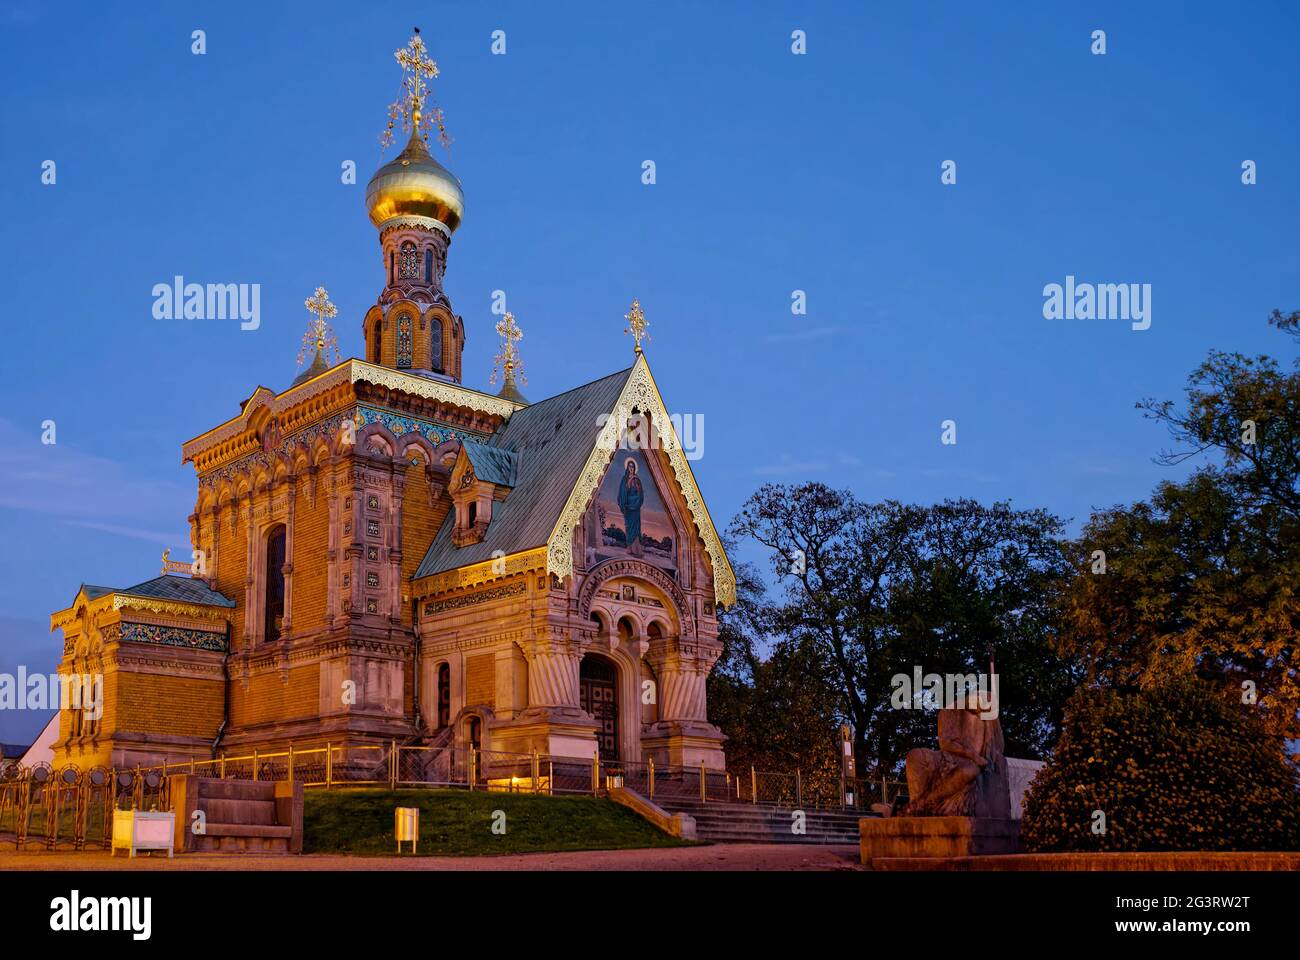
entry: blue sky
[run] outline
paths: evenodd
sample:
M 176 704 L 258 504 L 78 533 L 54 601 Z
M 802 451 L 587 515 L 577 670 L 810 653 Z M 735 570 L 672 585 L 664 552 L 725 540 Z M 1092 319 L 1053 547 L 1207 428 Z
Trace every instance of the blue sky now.
M 435 90 L 456 143 L 438 157 L 462 178 L 467 214 L 451 248 L 446 287 L 468 327 L 465 383 L 485 388 L 495 347 L 490 295 L 501 288 L 525 332 L 526 394 L 539 399 L 627 365 L 632 353 L 621 316 L 637 295 L 651 323 L 648 357 L 671 410 L 704 416 L 706 446 L 694 469 L 720 527 L 761 482 L 818 479 L 868 498 L 1010 500 L 1081 520 L 1092 507 L 1141 498 L 1167 470 L 1150 462 L 1165 437 L 1132 408 L 1140 396 L 1173 397 L 1209 348 L 1290 354 L 1263 322 L 1271 308 L 1296 309 L 1300 256 L 1294 238 L 1300 129 L 1293 72 L 1300 9 L 1288 4 L 1095 4 L 497 3 L 51 4 L 12 0 L 0 14 L 0 264 L 0 304 L 8 337 L 0 425 L 0 670 L 52 668 L 59 649 L 46 620 L 84 581 L 126 586 L 156 574 L 164 544 L 184 554 L 195 485 L 179 443 L 232 416 L 256 386 L 287 387 L 307 317 L 301 301 L 323 283 L 340 309 L 335 324 L 345 356 L 361 354 L 360 320 L 384 281 L 376 237 L 361 202 L 400 74 L 391 56 L 418 22 L 443 73 Z M 1070 274 L 1082 281 L 1152 284 L 1152 328 L 1136 333 L 1125 321 L 1044 320 L 1042 288 Z M 262 325 L 153 319 L 151 288 L 179 274 L 198 282 L 261 283 Z M 0 739 L 20 739 L 34 720 L 0 716 Z M 940 444 L 942 420 L 958 422 L 958 444 Z M 1107 31 L 1107 55 L 1090 54 L 1092 30 Z M 940 184 L 940 163 L 957 161 L 957 185 Z M 43 420 L 57 421 L 57 445 L 40 444 Z M 507 55 L 490 54 L 492 30 L 506 31 Z M 1241 162 L 1257 162 L 1258 184 L 1241 185 Z M 342 161 L 356 161 L 359 184 L 340 183 Z M 807 291 L 807 315 L 791 315 L 793 290 Z M 793 29 L 807 31 L 807 54 L 790 53 Z M 207 54 L 190 53 L 192 30 L 206 30 Z M 41 185 L 41 163 L 57 162 L 57 184 Z M 657 163 L 657 184 L 640 182 L 645 159 Z

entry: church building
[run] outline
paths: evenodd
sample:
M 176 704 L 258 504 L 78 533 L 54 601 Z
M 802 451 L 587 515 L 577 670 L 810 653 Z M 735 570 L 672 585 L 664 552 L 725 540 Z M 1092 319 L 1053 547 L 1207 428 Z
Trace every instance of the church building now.
M 496 393 L 465 386 L 462 356 L 468 330 L 443 288 L 450 244 L 465 211 L 460 181 L 429 154 L 428 133 L 442 124 L 426 83 L 438 73 L 418 35 L 400 52 L 404 90 L 388 123 L 411 131 L 405 148 L 371 177 L 364 201 L 379 242 L 383 287 L 359 324 L 364 358 L 327 362 L 331 306 L 322 288 L 309 301 L 314 360 L 284 388 L 256 387 L 234 416 L 182 444 L 182 460 L 196 470 L 197 494 L 190 524 L 194 563 L 165 562 L 162 575 L 125 588 L 84 584 L 51 622 L 63 635 L 62 674 L 103 677 L 103 711 L 63 710 L 53 765 L 116 766 L 197 759 L 349 740 L 468 746 L 486 750 L 723 768 L 723 734 L 708 721 L 705 680 L 719 654 L 717 610 L 735 600 L 734 576 L 641 347 L 645 319 L 635 301 L 626 319 L 636 342 L 631 365 L 536 403 L 520 394 L 514 318 L 502 317 L 504 384 Z

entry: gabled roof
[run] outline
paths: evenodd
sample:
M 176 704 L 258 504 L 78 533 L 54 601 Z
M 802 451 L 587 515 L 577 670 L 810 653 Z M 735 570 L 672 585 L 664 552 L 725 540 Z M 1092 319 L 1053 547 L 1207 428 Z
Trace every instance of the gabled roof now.
M 508 487 L 516 487 L 517 467 L 519 454 L 512 450 L 508 450 L 469 440 L 462 442 L 462 448 L 477 478 L 485 482 Z
M 481 542 L 458 548 L 451 542 L 455 514 L 449 514 L 414 575 L 416 579 L 491 559 L 496 550 L 508 554 L 546 545 L 604 425 L 601 417 L 612 412 L 634 367 L 630 368 L 516 411 L 485 447 L 484 462 L 508 452 L 515 459 L 515 487 L 506 499 L 493 505 L 492 519 Z M 475 464 L 475 472 L 487 479 Z

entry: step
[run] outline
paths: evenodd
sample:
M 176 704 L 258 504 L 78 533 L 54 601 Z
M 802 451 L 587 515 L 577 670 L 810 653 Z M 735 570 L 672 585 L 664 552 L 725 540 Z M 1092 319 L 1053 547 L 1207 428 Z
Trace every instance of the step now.
M 194 837 L 193 852 L 226 853 L 245 853 L 284 854 L 289 852 L 289 837 L 258 837 L 227 835 L 218 836 L 203 835 Z
M 219 837 L 225 837 L 290 838 L 292 834 L 291 826 L 235 823 L 217 823 L 207 822 L 205 829 L 205 833 L 198 836 Z
M 199 799 L 244 800 L 264 800 L 275 801 L 275 783 L 244 780 L 200 779 L 198 781 Z
M 208 820 L 220 823 L 241 824 L 274 825 L 276 821 L 276 805 L 274 800 L 239 800 L 208 798 L 200 797 L 198 805 Z

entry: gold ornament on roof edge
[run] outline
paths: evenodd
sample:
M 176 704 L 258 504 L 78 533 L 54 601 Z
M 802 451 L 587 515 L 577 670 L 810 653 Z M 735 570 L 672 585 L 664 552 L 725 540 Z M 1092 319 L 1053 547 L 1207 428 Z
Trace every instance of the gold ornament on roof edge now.
M 633 336 L 635 341 L 634 352 L 639 356 L 642 352 L 642 339 L 649 343 L 649 335 L 645 333 L 648 324 L 638 300 L 633 299 L 629 313 L 625 314 L 625 318 L 628 322 L 628 326 L 624 332 Z
M 328 320 L 337 316 L 337 308 L 330 302 L 326 289 L 319 285 L 312 296 L 304 301 L 305 306 L 314 316 L 304 334 L 302 344 L 297 359 L 298 365 L 302 366 L 310 351 L 314 350 L 313 368 L 328 369 L 329 365 L 328 359 L 331 355 L 335 364 L 341 359 L 336 337 Z
M 516 385 L 516 376 L 519 382 L 526 385 L 527 381 L 522 372 L 523 363 L 514 344 L 523 339 L 523 333 L 518 326 L 512 313 L 506 312 L 496 325 L 495 330 L 502 338 L 501 346 L 494 359 L 494 367 L 489 382 L 494 385 L 497 381 L 498 371 L 503 371 L 503 387 L 499 396 L 517 402 L 527 402 Z

